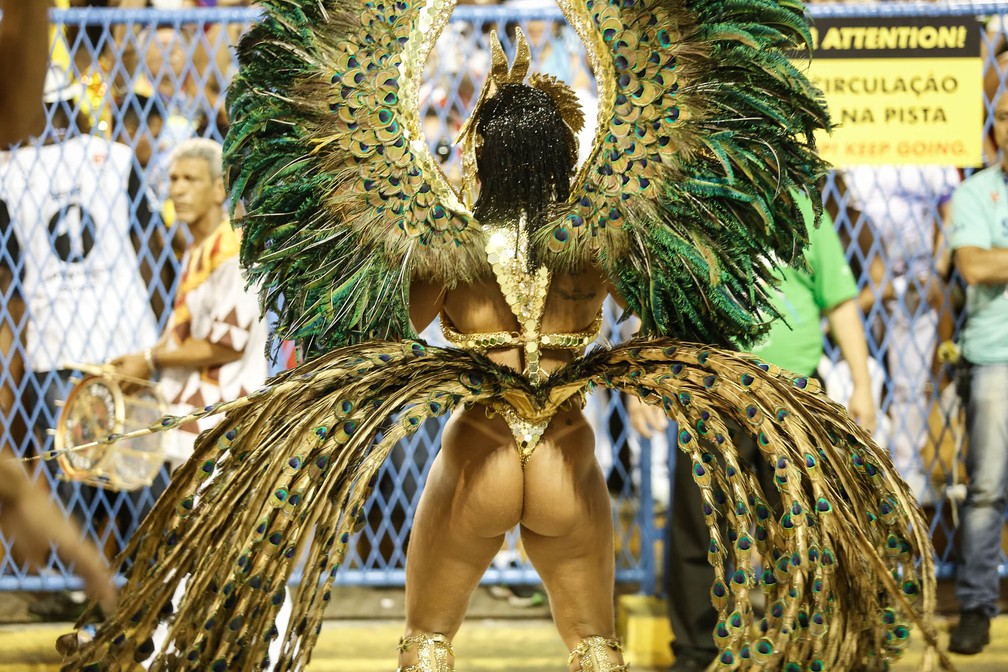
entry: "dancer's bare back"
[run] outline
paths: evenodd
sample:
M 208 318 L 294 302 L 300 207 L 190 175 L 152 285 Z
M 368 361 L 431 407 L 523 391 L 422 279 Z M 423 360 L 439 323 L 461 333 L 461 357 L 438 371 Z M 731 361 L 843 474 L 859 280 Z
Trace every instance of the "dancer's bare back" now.
M 411 314 L 414 326 L 419 330 L 429 325 L 440 312 L 444 313 L 459 332 L 467 334 L 519 330 L 519 325 L 496 282 L 488 280 L 480 283 L 462 286 L 449 290 L 435 284 L 414 282 L 410 296 Z M 577 274 L 556 274 L 551 281 L 541 325 L 541 333 L 567 333 L 585 331 L 591 328 L 609 291 L 609 285 L 599 271 L 590 270 Z M 514 347 L 488 350 L 487 356 L 497 362 L 521 371 L 525 365 L 522 349 Z M 573 351 L 543 348 L 540 362 L 542 367 L 547 373 L 557 370 L 576 356 Z

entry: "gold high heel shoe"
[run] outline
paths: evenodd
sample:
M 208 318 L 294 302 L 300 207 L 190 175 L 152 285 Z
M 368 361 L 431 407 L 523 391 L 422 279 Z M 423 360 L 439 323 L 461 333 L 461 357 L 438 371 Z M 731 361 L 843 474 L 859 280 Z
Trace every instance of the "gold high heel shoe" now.
M 617 639 L 610 639 L 600 636 L 592 636 L 583 639 L 571 653 L 568 661 L 568 665 L 574 662 L 575 658 L 579 660 L 581 672 L 628 672 L 630 666 L 626 664 L 610 662 L 609 655 L 609 650 L 622 652 L 622 645 Z
M 417 633 L 399 639 L 399 651 L 404 652 L 415 646 L 417 647 L 417 663 L 398 668 L 398 672 L 453 672 L 454 668 L 449 662 L 449 656 L 455 656 L 451 644 L 443 634 L 437 633 L 430 634 L 422 633 Z

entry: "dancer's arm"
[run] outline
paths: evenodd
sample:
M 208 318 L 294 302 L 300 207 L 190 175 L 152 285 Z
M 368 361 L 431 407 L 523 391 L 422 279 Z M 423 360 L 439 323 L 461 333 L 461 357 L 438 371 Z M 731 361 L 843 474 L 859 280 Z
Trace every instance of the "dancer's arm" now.
M 410 287 L 409 306 L 411 322 L 416 332 L 420 333 L 431 324 L 441 311 L 447 292 L 445 287 L 440 284 L 413 280 Z

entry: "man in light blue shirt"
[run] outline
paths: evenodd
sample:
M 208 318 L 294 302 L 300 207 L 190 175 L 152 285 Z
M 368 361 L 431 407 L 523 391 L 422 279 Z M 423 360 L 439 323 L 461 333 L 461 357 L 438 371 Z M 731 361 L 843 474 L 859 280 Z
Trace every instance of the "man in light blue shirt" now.
M 969 480 L 962 524 L 962 563 L 957 570 L 956 591 L 962 617 L 950 640 L 949 650 L 961 654 L 977 654 L 988 644 L 990 619 L 996 614 L 999 595 L 998 567 L 1004 518 L 1008 502 L 1008 95 L 1002 96 L 995 109 L 994 136 L 1002 155 L 1001 161 L 966 180 L 953 195 L 951 243 L 956 266 L 967 283 L 966 323 L 961 336 L 962 352 L 971 367 L 967 409 L 969 445 L 966 464 Z

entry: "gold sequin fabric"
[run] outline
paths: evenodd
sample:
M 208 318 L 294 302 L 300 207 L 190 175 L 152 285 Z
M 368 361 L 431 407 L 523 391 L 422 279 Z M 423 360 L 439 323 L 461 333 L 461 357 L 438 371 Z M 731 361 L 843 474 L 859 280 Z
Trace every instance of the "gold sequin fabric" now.
M 446 341 L 453 346 L 478 352 L 485 352 L 489 350 L 513 347 L 521 347 L 524 343 L 524 336 L 518 331 L 507 331 L 464 333 L 456 329 L 446 314 L 441 313 L 441 331 Z M 590 328 L 579 332 L 563 332 L 545 333 L 540 336 L 541 350 L 562 350 L 581 351 L 597 339 L 601 329 L 602 317 L 601 310 Z
M 442 333 L 451 344 L 464 349 L 478 352 L 505 347 L 522 347 L 525 360 L 524 374 L 533 385 L 541 384 L 547 376 L 539 365 L 542 349 L 577 350 L 585 347 L 597 338 L 601 324 L 601 310 L 590 329 L 582 332 L 541 334 L 541 323 L 550 286 L 550 273 L 544 266 L 531 270 L 526 230 L 522 219 L 516 227 L 486 227 L 488 234 L 486 248 L 487 258 L 503 295 L 519 323 L 520 331 L 506 331 L 475 333 L 459 333 L 446 315 L 442 314 L 441 325 Z M 561 402 L 548 404 L 547 408 L 532 412 L 529 405 L 506 400 L 488 405 L 488 410 L 499 414 L 510 426 L 523 467 L 528 462 L 557 409 L 571 400 L 567 397 Z M 582 392 L 578 398 L 583 406 L 584 397 Z
M 540 367 L 540 327 L 551 280 L 550 271 L 544 265 L 534 269 L 529 269 L 528 238 L 524 222 L 520 222 L 517 230 L 506 227 L 488 227 L 488 237 L 486 247 L 487 258 L 506 301 L 517 319 L 520 327 L 525 360 L 524 373 L 534 385 L 542 382 L 544 377 Z
M 445 635 L 438 633 L 429 634 L 417 633 L 400 639 L 398 647 L 400 652 L 405 652 L 416 647 L 418 663 L 398 669 L 398 672 L 451 672 L 455 669 L 449 664 L 449 656 L 455 656 L 450 642 Z

